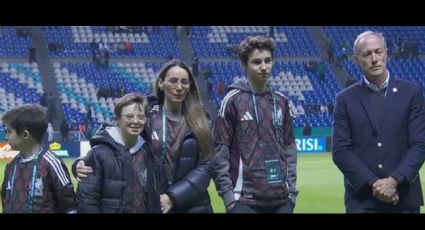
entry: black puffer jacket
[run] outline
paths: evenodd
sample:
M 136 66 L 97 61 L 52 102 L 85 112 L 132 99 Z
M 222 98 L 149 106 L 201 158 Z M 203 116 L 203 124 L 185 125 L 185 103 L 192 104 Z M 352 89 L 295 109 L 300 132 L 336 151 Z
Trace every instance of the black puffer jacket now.
M 167 193 L 173 201 L 175 208 L 174 206 L 173 213 L 212 213 L 212 209 L 210 197 L 207 189 L 211 179 L 211 160 L 200 162 L 198 164 L 199 154 L 198 144 L 193 134 L 188 134 L 185 138 L 183 142 L 180 155 L 175 166 L 175 171 L 172 185 L 167 189 Z
M 198 143 L 193 133 L 189 130 L 187 130 L 183 139 L 180 151 L 181 152 L 177 154 L 179 158 L 175 161 L 172 185 L 165 191 L 173 202 L 174 206 L 171 212 L 176 213 L 213 213 L 210 197 L 207 190 L 212 176 L 212 161 L 210 160 L 199 161 L 200 153 Z M 145 126 L 146 135 L 152 142 L 153 126 L 153 122 L 161 122 L 156 119 L 161 119 L 161 112 L 162 107 L 154 107 L 151 112 L 148 122 Z M 152 148 L 156 157 L 159 158 L 161 154 L 161 150 Z
M 136 158 L 143 157 L 142 166 L 146 168 L 146 185 L 142 186 L 143 198 L 142 202 L 145 208 L 147 213 L 160 213 L 159 194 L 164 192 L 160 189 L 164 187 L 164 178 L 161 179 L 162 172 L 150 151 L 147 144 L 144 144 L 142 148 L 132 155 L 126 150 L 124 146 L 117 143 L 114 140 L 105 129 L 107 127 L 101 127 L 90 141 L 92 148 L 84 159 L 86 165 L 93 167 L 93 173 L 91 173 L 79 183 L 77 191 L 77 213 L 129 213 L 134 212 L 133 206 L 135 197 L 134 192 L 135 181 L 140 181 L 134 178 L 132 161 L 138 160 Z M 138 155 L 143 154 L 143 156 Z

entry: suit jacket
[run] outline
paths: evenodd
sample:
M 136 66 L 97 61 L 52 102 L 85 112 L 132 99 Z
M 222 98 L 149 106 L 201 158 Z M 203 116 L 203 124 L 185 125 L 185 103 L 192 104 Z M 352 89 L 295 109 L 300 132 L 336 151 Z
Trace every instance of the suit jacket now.
M 345 197 L 345 205 L 347 211 L 359 209 L 372 209 L 379 208 L 383 210 L 394 208 L 393 205 L 380 201 L 372 195 L 372 186 L 374 181 L 379 178 L 394 177 L 400 182 L 397 188 L 400 198 L 396 208 L 400 209 L 423 206 L 423 198 L 419 175 L 419 171 L 425 159 L 425 115 L 424 100 L 421 87 L 417 85 L 391 75 L 388 85 L 382 109 L 374 119 L 372 113 L 375 105 L 371 103 L 370 94 L 371 89 L 367 88 L 363 79 L 337 94 L 335 103 L 332 144 L 332 156 L 334 162 L 344 175 Z

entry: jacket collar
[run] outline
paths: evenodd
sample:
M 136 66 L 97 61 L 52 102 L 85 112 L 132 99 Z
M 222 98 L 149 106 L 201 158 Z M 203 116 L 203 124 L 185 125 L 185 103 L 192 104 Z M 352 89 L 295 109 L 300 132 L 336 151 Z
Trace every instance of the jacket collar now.
M 104 130 L 111 136 L 115 142 L 125 147 L 124 141 L 118 131 L 118 128 L 116 127 L 108 127 Z M 132 146 L 129 150 L 130 154 L 134 154 L 140 150 L 143 146 L 145 142 L 145 141 L 139 134 L 136 144 Z

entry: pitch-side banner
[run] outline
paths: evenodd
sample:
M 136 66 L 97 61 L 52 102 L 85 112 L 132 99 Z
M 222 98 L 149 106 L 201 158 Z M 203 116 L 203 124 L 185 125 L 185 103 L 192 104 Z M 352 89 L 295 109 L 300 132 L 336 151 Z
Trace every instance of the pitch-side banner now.
M 16 156 L 19 152 L 19 151 L 12 150 L 10 146 L 7 142 L 0 142 L 0 160 L 9 160 Z
M 318 136 L 320 137 L 299 137 L 295 139 L 295 141 L 297 148 L 299 152 L 308 153 L 322 153 L 330 151 L 327 147 L 327 137 L 321 136 L 323 137 Z

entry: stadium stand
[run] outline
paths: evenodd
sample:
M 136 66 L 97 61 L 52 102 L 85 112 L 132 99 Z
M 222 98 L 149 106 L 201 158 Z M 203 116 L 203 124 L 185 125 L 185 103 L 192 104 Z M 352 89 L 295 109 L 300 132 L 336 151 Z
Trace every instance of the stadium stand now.
M 86 122 L 87 109 L 93 109 L 93 114 L 90 122 L 93 128 L 97 128 L 101 122 L 112 122 L 114 100 L 123 92 L 139 92 L 143 94 L 152 94 L 151 86 L 163 62 L 172 57 L 183 57 L 189 63 L 189 59 L 194 56 L 199 57 L 201 77 L 199 85 L 210 90 L 204 92 L 204 98 L 211 98 L 214 110 L 218 107 L 225 93 L 225 88 L 237 80 L 245 77 L 237 59 L 236 46 L 248 35 L 272 36 L 277 43 L 276 59 L 270 83 L 276 89 L 289 96 L 295 127 L 301 128 L 306 121 L 314 127 L 330 127 L 332 123 L 332 115 L 327 106 L 332 104 L 335 94 L 344 87 L 334 69 L 339 67 L 343 72 L 357 80 L 361 77 L 360 69 L 351 60 L 353 40 L 359 32 L 369 29 L 380 31 L 388 38 L 388 44 L 391 59 L 388 67 L 393 74 L 425 86 L 422 76 L 425 74 L 423 54 L 425 50 L 425 28 L 420 26 L 322 26 L 323 39 L 329 38 L 335 49 L 336 63 L 330 63 L 323 53 L 320 43 L 308 27 L 302 26 L 192 26 L 190 34 L 183 36 L 186 40 L 181 40 L 177 34 L 177 28 L 172 26 L 50 26 L 42 27 L 43 41 L 46 46 L 36 48 L 47 50 L 50 68 L 39 67 L 41 62 L 27 63 L 28 49 L 31 44 L 34 27 L 2 26 L 0 38 L 0 114 L 16 106 L 27 103 L 38 103 L 43 92 L 57 92 L 64 118 L 77 125 Z M 105 41 L 110 52 L 110 63 L 108 67 L 97 66 L 92 59 L 93 52 L 99 55 Z M 41 73 L 53 76 L 54 91 L 43 83 Z M 184 47 L 186 41 L 188 45 L 188 51 Z M 311 69 L 311 62 L 317 67 Z M 1 123 L 0 131 L 5 129 Z

